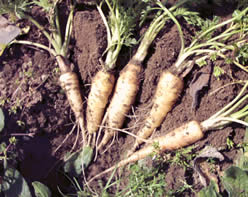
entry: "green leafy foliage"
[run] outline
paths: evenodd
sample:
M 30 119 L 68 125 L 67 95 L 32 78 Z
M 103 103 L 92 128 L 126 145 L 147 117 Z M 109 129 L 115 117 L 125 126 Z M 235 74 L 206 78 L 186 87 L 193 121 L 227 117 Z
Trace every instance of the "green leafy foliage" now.
M 1 178 L 3 179 L 1 184 L 0 185 L 0 195 L 6 197 L 32 197 L 27 183 L 23 177 L 19 172 L 19 171 L 13 168 L 9 167 L 8 167 L 4 169 L 4 176 Z
M 182 13 L 183 17 L 186 21 L 188 24 L 199 27 L 203 26 L 204 22 L 203 18 L 200 17 L 198 12 L 187 11 L 186 13 Z M 185 8 L 180 8 L 179 10 L 180 12 L 184 12 L 186 11 Z
M 0 109 L 0 133 L 2 131 L 4 127 L 4 123 L 5 119 L 4 114 L 1 108 Z
M 217 79 L 221 79 L 219 78 L 226 72 L 219 66 L 214 66 L 213 74 Z
M 218 192 L 218 185 L 213 181 L 211 181 L 208 187 L 204 188 L 198 193 L 198 197 L 221 197 L 221 196 Z
M 222 180 L 225 188 L 228 193 L 229 197 L 244 197 L 248 196 L 248 172 L 243 170 L 238 167 L 234 166 L 232 166 L 226 170 Z
M 160 12 L 158 12 L 154 15 L 156 16 L 150 16 L 153 14 L 155 1 L 153 0 L 144 0 L 142 1 L 144 6 L 142 10 L 140 12 L 140 19 L 139 26 L 142 26 L 146 20 L 146 19 L 150 18 L 154 18 L 153 19 L 157 17 L 162 13 Z
M 101 11 L 101 6 L 98 6 L 98 9 L 101 16 L 107 29 L 107 37 L 108 45 L 106 51 L 107 53 L 105 61 L 105 66 L 107 70 L 109 69 L 113 69 L 115 66 L 118 56 L 123 45 L 130 47 L 132 45 L 137 43 L 135 39 L 132 37 L 133 33 L 132 32 L 136 24 L 136 22 L 137 12 L 135 12 L 133 7 L 125 7 L 128 5 L 123 2 L 125 2 L 114 0 L 105 0 L 109 10 L 108 19 L 106 19 L 102 10 Z
M 34 186 L 35 196 L 38 197 L 51 197 L 51 192 L 49 188 L 45 185 L 37 181 L 33 182 L 32 183 L 33 188 Z
M 0 15 L 6 14 L 10 14 L 19 18 L 23 18 L 26 11 L 28 11 L 28 9 L 31 3 L 27 0 L 0 0 Z
M 237 58 L 238 62 L 242 64 L 243 65 L 247 65 L 248 61 L 248 44 L 246 44 L 240 47 L 240 48 L 236 50 L 235 57 Z
M 193 154 L 193 148 L 194 150 L 195 146 L 191 146 L 184 148 L 174 151 L 173 155 L 172 155 L 171 159 L 168 160 L 169 163 L 173 163 L 173 164 L 181 166 L 185 168 L 186 168 L 190 167 L 190 163 L 193 159 L 195 156 L 194 152 Z
M 220 18 L 216 16 L 212 17 L 214 18 L 210 20 L 211 19 L 204 19 L 198 16 L 194 16 L 193 18 L 192 16 L 192 19 L 196 20 L 198 23 L 199 24 L 194 24 L 194 25 L 199 27 L 201 29 L 196 33 L 195 38 L 197 38 L 197 36 L 204 32 L 213 27 L 219 23 L 219 20 Z M 207 40 L 211 38 L 215 31 L 212 31 L 210 32 L 203 37 L 202 36 L 202 40 Z M 195 18 L 197 18 L 197 19 L 193 19 Z
M 84 147 L 84 148 L 77 152 L 72 154 L 73 155 L 67 155 L 64 159 L 65 162 L 64 167 L 64 171 L 72 176 L 78 177 L 82 172 L 82 167 L 83 169 L 87 168 L 91 161 L 93 156 L 93 149 L 90 147 Z
M 50 0 L 37 0 L 39 1 L 36 0 L 34 1 L 33 2 L 33 3 L 41 7 L 47 12 L 49 12 L 54 6 L 53 2 L 52 4 Z
M 160 172 L 159 174 L 159 168 L 154 168 L 150 169 L 144 168 L 136 164 L 133 165 L 132 164 L 130 168 L 131 172 L 129 178 L 129 184 L 128 186 L 129 190 L 126 194 L 126 196 L 135 196 L 139 197 L 148 196 L 154 196 L 158 197 L 160 196 L 164 196 L 166 183 L 165 182 L 165 174 Z

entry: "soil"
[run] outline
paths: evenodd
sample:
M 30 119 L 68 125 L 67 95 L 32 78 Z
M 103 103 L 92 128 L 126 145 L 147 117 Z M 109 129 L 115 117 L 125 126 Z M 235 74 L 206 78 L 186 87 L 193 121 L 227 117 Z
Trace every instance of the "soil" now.
M 73 127 L 75 119 L 65 95 L 58 82 L 59 72 L 54 58 L 46 52 L 24 46 L 14 45 L 0 57 L 0 100 L 5 102 L 2 108 L 6 117 L 5 127 L 1 135 L 6 142 L 11 135 L 15 135 L 18 141 L 17 145 L 14 150 L 18 155 L 17 160 L 14 164 L 29 183 L 33 181 L 40 181 L 48 186 L 53 192 L 53 196 L 60 196 L 57 186 L 65 193 L 73 191 L 68 180 L 60 169 L 64 155 L 73 148 L 78 149 L 80 145 L 80 140 L 76 141 L 78 133 L 75 129 L 66 142 L 61 144 Z M 246 79 L 248 74 L 232 65 L 228 65 L 221 60 L 214 62 L 225 70 L 225 74 L 218 79 L 212 75 L 210 85 L 201 92 L 199 105 L 195 112 L 191 110 L 192 100 L 190 93 L 190 84 L 196 73 L 203 69 L 195 65 L 192 71 L 184 79 L 184 90 L 174 108 L 167 116 L 162 125 L 157 130 L 153 136 L 162 135 L 190 120 L 203 121 L 220 109 L 237 95 L 241 87 L 240 85 L 231 85 L 218 90 L 222 86 L 231 82 L 235 79 Z M 92 78 L 97 71 L 101 69 L 100 60 L 107 44 L 105 28 L 100 16 L 94 6 L 88 5 L 77 11 L 74 18 L 74 29 L 69 58 L 74 65 L 74 69 L 78 74 L 82 88 L 82 94 L 86 103 Z M 180 49 L 180 42 L 176 26 L 172 24 L 168 24 L 157 37 L 150 48 L 149 53 L 143 64 L 143 72 L 140 79 L 140 89 L 132 109 L 123 127 L 135 134 L 142 125 L 145 118 L 151 107 L 151 101 L 161 72 L 166 69 L 170 69 L 176 59 Z M 218 148 L 225 157 L 224 161 L 216 163 L 222 172 L 236 160 L 238 150 L 234 147 L 228 150 L 226 142 L 228 136 L 236 145 L 242 142 L 245 130 L 237 124 L 233 124 L 218 131 L 209 131 L 204 138 L 195 144 L 194 153 L 209 145 Z M 134 139 L 121 132 L 110 148 L 103 154 L 98 155 L 97 160 L 91 163 L 87 170 L 86 178 L 90 178 L 118 162 L 128 148 L 133 143 Z M 197 178 L 193 178 L 193 170 L 187 169 L 177 165 L 167 165 L 166 183 L 169 189 L 177 189 L 183 181 L 192 185 L 194 190 L 198 191 L 203 187 Z M 118 66 L 115 73 L 115 77 L 136 51 L 124 48 L 118 61 Z M 46 43 L 45 38 L 40 35 L 35 27 L 31 26 L 30 33 L 21 38 L 38 42 Z M 191 26 L 184 24 L 183 32 L 188 43 L 194 30 Z M 181 195 L 186 196 L 194 196 L 194 192 L 187 190 Z M 144 33 L 145 28 L 136 31 L 138 38 Z M 98 182 L 93 182 L 90 187 L 99 188 Z M 222 18 L 228 18 L 231 11 L 227 12 Z M 213 12 L 221 12 L 214 6 Z M 106 175 L 102 180 L 106 181 L 110 175 Z M 46 25 L 46 20 L 42 18 L 42 23 Z M 55 152 L 59 145 L 62 146 Z M 26 134 L 32 134 L 31 138 Z M 228 6 L 226 10 L 231 10 Z

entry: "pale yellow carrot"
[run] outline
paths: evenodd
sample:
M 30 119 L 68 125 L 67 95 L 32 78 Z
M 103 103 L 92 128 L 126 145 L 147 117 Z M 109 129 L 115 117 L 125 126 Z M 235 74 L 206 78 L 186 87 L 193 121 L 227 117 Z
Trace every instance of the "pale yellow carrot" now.
M 100 148 L 107 144 L 109 140 L 113 137 L 115 133 L 115 129 L 120 129 L 122 126 L 124 122 L 126 116 L 135 100 L 136 95 L 138 91 L 139 85 L 139 75 L 141 71 L 141 67 L 132 63 L 128 63 L 125 67 L 121 72 L 116 85 L 114 93 L 107 111 L 107 118 L 106 123 L 108 128 L 105 132 L 102 140 L 99 146 L 99 148 Z
M 110 96 L 112 92 L 115 80 L 115 78 L 113 74 L 109 72 L 102 70 L 101 70 L 97 72 L 92 81 L 91 89 L 90 93 L 88 97 L 87 110 L 86 116 L 87 124 L 87 131 L 91 134 L 95 133 L 98 129 L 101 124 L 104 112 Z
M 161 75 L 159 80 L 153 100 L 153 105 L 151 110 L 148 116 L 145 120 L 144 126 L 138 131 L 137 136 L 140 138 L 137 138 L 134 145 L 130 151 L 129 151 L 128 155 L 132 154 L 141 143 L 143 143 L 143 141 L 139 139 L 141 138 L 146 139 L 151 136 L 152 132 L 158 127 L 159 127 L 167 114 L 172 108 L 180 95 L 183 89 L 183 81 L 178 77 L 168 71 L 164 71 Z
M 121 161 L 117 164 L 109 168 L 97 175 L 90 179 L 89 182 L 90 182 L 102 176 L 103 175 L 112 171 L 116 168 L 119 168 L 142 159 L 148 156 L 157 151 L 162 152 L 168 150 L 175 150 L 192 144 L 201 139 L 204 135 L 204 133 L 199 122 L 195 121 L 191 121 L 187 123 L 178 128 L 177 128 L 163 136 L 157 137 L 153 139 L 150 143 L 143 148 L 135 152 L 131 155 Z M 159 149 L 158 150 L 154 144 L 158 144 Z
M 59 79 L 61 87 L 62 87 L 65 92 L 71 108 L 77 120 L 81 130 L 83 137 L 84 141 L 86 138 L 85 127 L 84 123 L 83 106 L 83 102 L 80 91 L 80 87 L 78 78 L 76 73 L 72 72 L 66 63 L 63 57 L 59 56 L 56 57 L 56 58 L 62 73 Z

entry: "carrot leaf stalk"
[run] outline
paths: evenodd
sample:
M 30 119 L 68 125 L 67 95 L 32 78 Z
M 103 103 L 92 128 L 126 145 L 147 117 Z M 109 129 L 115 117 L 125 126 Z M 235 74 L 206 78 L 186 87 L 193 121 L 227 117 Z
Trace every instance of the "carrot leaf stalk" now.
M 200 19 L 197 21 L 202 21 L 200 25 L 202 29 L 191 42 L 191 44 L 187 47 L 183 48 L 176 61 L 174 65 L 175 72 L 179 75 L 182 75 L 184 71 L 188 69 L 191 65 L 189 59 L 193 56 L 198 59 L 196 63 L 200 65 L 201 61 L 212 55 L 218 56 L 224 59 L 228 57 L 224 54 L 228 52 L 228 51 L 235 52 L 236 48 L 233 46 L 240 47 L 247 42 L 247 38 L 245 37 L 245 33 L 248 29 L 246 20 L 243 20 L 246 15 L 248 11 L 248 7 L 242 10 L 243 11 L 234 12 L 233 16 L 229 19 L 218 24 L 218 19 L 215 17 L 213 21 L 208 21 L 203 22 L 199 16 L 194 16 Z M 216 35 L 212 34 L 221 28 L 225 27 L 226 26 L 226 30 Z M 237 35 L 237 38 L 231 41 L 230 37 Z M 243 67 L 240 68 L 244 69 L 247 73 L 248 70 Z M 178 29 L 181 29 L 180 25 L 177 25 Z M 234 64 L 238 65 L 236 60 Z M 181 38 L 182 36 L 180 33 L 179 35 Z M 201 58 L 199 58 L 200 56 L 205 56 Z M 203 63 L 206 64 L 206 62 Z
M 248 126 L 248 123 L 244 121 L 240 120 L 243 118 L 247 116 L 248 114 L 248 105 L 246 105 L 241 109 L 236 112 L 232 112 L 237 109 L 247 100 L 248 96 L 248 94 L 244 95 L 243 95 L 248 86 L 248 82 L 246 82 L 246 83 L 238 95 L 237 95 L 233 101 L 232 101 L 222 109 L 215 114 L 210 117 L 210 118 L 206 120 L 201 123 L 202 129 L 205 131 L 216 129 L 220 129 L 227 125 L 228 125 L 233 122 L 235 122 L 243 125 Z
M 106 28 L 107 32 L 107 47 L 103 55 L 105 58 L 104 62 L 102 62 L 102 69 L 96 73 L 92 80 L 91 89 L 88 98 L 86 118 L 87 122 L 87 130 L 90 135 L 94 134 L 93 143 L 92 141 L 94 147 L 95 141 L 96 132 L 101 124 L 105 109 L 108 102 L 114 86 L 115 80 L 114 74 L 112 72 L 116 66 L 116 62 L 118 58 L 120 52 L 123 45 L 130 46 L 135 43 L 131 36 L 135 25 L 135 18 L 131 11 L 131 8 L 126 8 L 122 6 L 120 1 L 116 0 L 103 0 L 100 5 L 97 5 L 97 8 L 101 16 Z M 105 1 L 109 11 L 108 17 L 105 16 L 102 10 L 102 6 Z M 90 142 L 91 137 L 89 137 Z
M 248 94 L 243 95 L 248 86 L 248 81 L 246 83 L 238 95 L 228 104 L 208 119 L 202 122 L 201 123 L 195 120 L 190 121 L 162 136 L 157 137 L 152 139 L 141 149 L 128 156 L 127 158 L 122 160 L 118 163 L 102 172 L 89 180 L 90 182 L 100 177 L 105 174 L 110 172 L 117 168 L 122 167 L 130 163 L 132 163 L 142 159 L 154 153 L 160 153 L 166 151 L 170 151 L 178 149 L 192 144 L 203 138 L 205 133 L 210 130 L 219 129 L 229 125 L 234 122 L 243 125 L 247 127 L 248 123 L 242 120 L 244 118 L 248 115 L 248 103 L 247 105 Z M 240 107 L 246 100 L 246 105 L 240 109 Z M 153 145 L 156 144 L 156 146 Z

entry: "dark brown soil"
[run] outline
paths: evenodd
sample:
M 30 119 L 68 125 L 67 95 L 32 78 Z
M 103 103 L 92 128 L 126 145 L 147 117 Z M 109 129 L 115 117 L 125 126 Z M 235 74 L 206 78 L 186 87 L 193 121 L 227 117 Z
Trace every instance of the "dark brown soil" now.
M 65 95 L 58 84 L 58 78 L 59 74 L 56 70 L 57 66 L 54 59 L 48 53 L 23 46 L 14 45 L 0 57 L 0 99 L 5 101 L 3 108 L 6 118 L 5 128 L 2 134 L 6 140 L 12 133 L 24 134 L 33 133 L 34 137 L 17 136 L 18 142 L 16 150 L 18 154 L 16 166 L 28 181 L 40 181 L 50 187 L 54 191 L 54 196 L 58 196 L 57 187 L 58 185 L 65 193 L 71 191 L 66 178 L 60 170 L 60 164 L 66 152 L 70 151 L 74 144 L 77 134 L 76 130 L 55 154 L 54 151 L 62 142 L 73 126 L 74 118 Z M 164 134 L 188 121 L 193 120 L 203 121 L 212 115 L 235 97 L 240 89 L 241 85 L 231 85 L 214 92 L 220 87 L 236 79 L 247 79 L 247 73 L 233 66 L 227 65 L 221 61 L 216 62 L 225 70 L 225 74 L 219 79 L 211 77 L 210 86 L 201 93 L 200 104 L 195 113 L 191 111 L 192 99 L 189 93 L 189 85 L 194 76 L 201 68 L 195 66 L 192 71 L 184 80 L 185 88 L 174 108 L 167 116 L 162 125 L 155 132 L 154 136 Z M 159 35 L 150 48 L 148 56 L 143 65 L 144 71 L 141 77 L 140 90 L 132 110 L 123 127 L 128 128 L 130 132 L 136 133 L 141 126 L 151 106 L 150 104 L 161 72 L 171 67 L 175 61 L 180 49 L 180 42 L 176 26 L 169 23 Z M 71 59 L 80 78 L 82 85 L 82 92 L 86 102 L 90 86 L 91 80 L 95 73 L 101 68 L 99 61 L 107 45 L 105 28 L 97 11 L 93 6 L 87 6 L 86 8 L 75 13 L 74 24 L 74 36 L 71 48 Z M 209 131 L 201 141 L 197 142 L 194 151 L 200 150 L 208 144 L 221 149 L 225 157 L 225 161 L 215 164 L 220 166 L 221 171 L 232 164 L 236 157 L 237 149 L 227 149 L 226 141 L 227 137 L 231 138 L 236 144 L 241 143 L 244 135 L 244 129 L 235 123 L 228 127 L 217 131 Z M 98 155 L 97 160 L 90 165 L 85 176 L 91 177 L 117 163 L 133 142 L 133 138 L 120 133 L 118 139 L 104 154 Z M 168 165 L 166 180 L 169 189 L 175 189 L 180 186 L 181 181 L 185 181 L 197 191 L 203 187 L 195 184 L 199 182 L 192 178 L 193 171 L 185 171 L 181 166 Z M 118 73 L 128 61 L 133 52 L 125 48 L 119 59 L 116 77 L 118 77 Z M 40 38 L 43 42 L 44 38 L 37 37 L 37 32 L 23 37 L 25 39 L 39 41 Z M 186 25 L 184 31 L 185 36 L 189 41 L 192 28 Z M 182 196 L 194 196 L 194 193 L 189 190 Z M 96 188 L 100 185 L 96 182 L 90 185 Z M 17 111 L 9 110 L 17 105 Z M 18 126 L 17 121 L 23 121 L 22 125 Z M 32 27 L 31 32 L 36 32 L 36 28 Z M 141 30 L 138 34 L 142 34 L 145 30 Z M 102 179 L 107 181 L 108 175 Z

